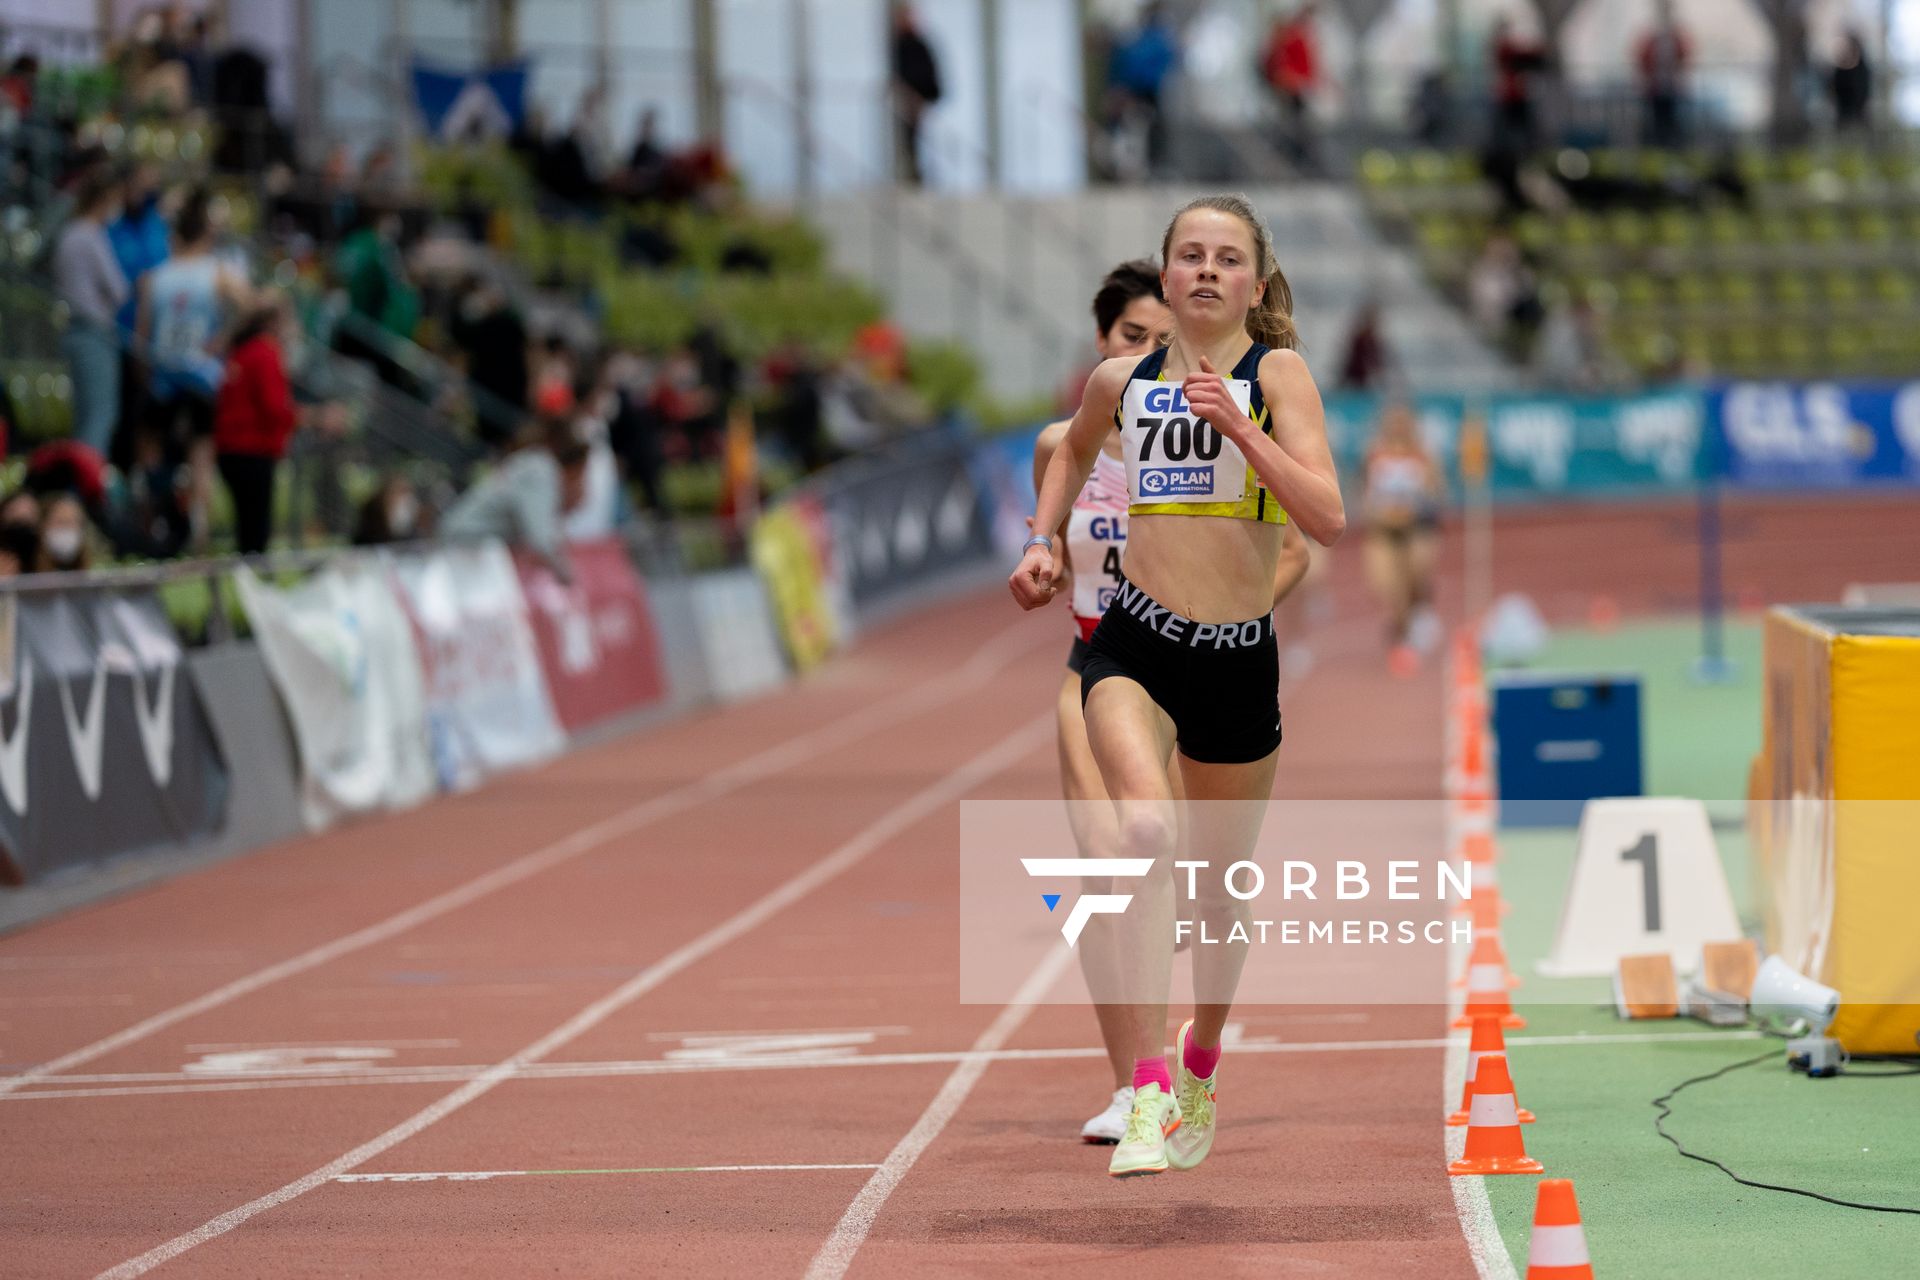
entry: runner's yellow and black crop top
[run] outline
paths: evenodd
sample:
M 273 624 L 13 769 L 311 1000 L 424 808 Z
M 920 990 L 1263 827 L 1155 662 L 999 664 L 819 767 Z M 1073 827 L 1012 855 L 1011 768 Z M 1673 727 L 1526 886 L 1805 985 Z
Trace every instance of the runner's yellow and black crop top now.
M 1130 496 L 1129 514 L 1163 514 L 1236 518 L 1271 524 L 1286 524 L 1289 518 L 1277 499 L 1268 492 L 1251 463 L 1246 466 L 1245 487 L 1238 501 L 1140 501 L 1141 494 L 1136 490 Z M 1272 436 L 1272 425 L 1259 378 L 1260 362 L 1273 349 L 1256 341 L 1227 377 L 1250 383 L 1249 419 L 1267 435 Z M 1129 382 L 1163 382 L 1168 349 L 1162 348 L 1144 357 L 1134 368 Z M 1115 425 L 1124 431 L 1123 420 L 1125 398 L 1115 414 Z M 1130 467 L 1130 476 L 1138 468 Z

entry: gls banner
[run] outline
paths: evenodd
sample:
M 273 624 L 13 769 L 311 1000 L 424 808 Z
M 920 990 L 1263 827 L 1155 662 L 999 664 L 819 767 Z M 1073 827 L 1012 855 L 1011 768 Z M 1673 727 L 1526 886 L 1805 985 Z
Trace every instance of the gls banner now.
M 0 878 L 20 883 L 62 866 L 209 836 L 223 825 L 229 776 L 170 624 L 152 592 L 98 592 L 0 597 L 0 813 Z
M 1708 396 L 1709 418 L 1716 426 L 1727 479 L 1736 485 L 1765 488 L 1839 488 L 1878 484 L 1920 483 L 1920 383 L 1878 385 L 1735 383 L 1716 390 Z

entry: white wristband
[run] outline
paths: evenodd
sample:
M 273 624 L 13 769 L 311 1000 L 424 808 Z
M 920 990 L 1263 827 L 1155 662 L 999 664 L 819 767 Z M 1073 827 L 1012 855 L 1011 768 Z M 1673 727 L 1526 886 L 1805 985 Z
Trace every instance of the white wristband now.
M 1051 538 L 1045 535 L 1035 535 L 1028 539 L 1022 548 L 1022 554 L 1036 546 L 1045 546 L 1050 552 L 1054 549 Z

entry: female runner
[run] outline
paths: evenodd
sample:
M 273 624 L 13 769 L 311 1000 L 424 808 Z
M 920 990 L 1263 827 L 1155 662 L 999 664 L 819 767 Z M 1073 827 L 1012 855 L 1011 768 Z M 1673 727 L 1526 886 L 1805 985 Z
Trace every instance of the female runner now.
M 1127 524 L 1127 481 L 1117 432 L 1110 432 L 1062 531 L 1061 575 L 1055 582 L 1056 590 L 1067 592 L 1077 629 L 1057 703 L 1058 749 L 1064 795 L 1081 856 L 1117 856 L 1117 825 L 1088 742 L 1080 695 L 1081 672 L 1089 638 L 1120 585 Z M 1173 318 L 1162 297 L 1160 277 L 1150 261 L 1138 260 L 1120 265 L 1107 276 L 1093 300 L 1097 350 L 1103 359 L 1139 358 L 1167 343 Z M 1107 1108 L 1084 1123 L 1080 1137 L 1090 1143 L 1117 1143 L 1123 1136 L 1134 1098 L 1130 1047 L 1122 1041 L 1125 1010 L 1096 999 L 1094 1007 L 1113 1070 L 1115 1087 Z M 1110 984 L 1112 938 L 1103 917 L 1091 921 L 1076 950 L 1091 992 L 1100 993 Z M 1299 582 L 1309 566 L 1305 539 L 1288 525 L 1275 574 L 1275 607 Z M 1042 486 L 1049 461 L 1071 424 L 1062 420 L 1045 428 L 1035 442 L 1034 465 L 1036 491 Z M 1168 783 L 1174 799 L 1182 796 L 1179 772 L 1169 771 Z M 1104 885 L 1086 885 L 1084 892 L 1106 892 Z
M 1244 198 L 1221 196 L 1197 200 L 1177 213 L 1163 241 L 1163 292 L 1176 320 L 1172 345 L 1141 359 L 1115 358 L 1100 365 L 1044 476 L 1034 527 L 1058 530 L 1117 422 L 1131 497 L 1129 535 L 1118 591 L 1090 641 L 1081 681 L 1090 748 L 1115 811 L 1120 851 L 1157 862 L 1128 911 L 1114 918 L 1123 983 L 1142 1000 L 1117 1010 L 1117 1035 L 1133 1062 L 1134 1103 L 1108 1171 L 1124 1177 L 1198 1165 L 1212 1146 L 1221 1037 L 1245 951 L 1234 944 L 1196 948 L 1196 1010 L 1177 1035 L 1178 1089 L 1161 1052 L 1173 947 L 1173 856 L 1177 827 L 1167 763 L 1177 750 L 1183 792 L 1188 800 L 1262 802 L 1270 795 L 1280 737 L 1277 657 L 1270 611 L 1284 524 L 1291 520 L 1324 546 L 1344 532 L 1345 516 L 1316 387 L 1294 346 L 1290 293 L 1263 223 Z M 1190 835 L 1215 859 L 1250 848 L 1259 831 L 1259 804 L 1194 807 Z M 1053 599 L 1058 565 L 1051 534 L 1035 534 L 1009 584 L 1022 608 L 1039 608 Z M 1214 877 L 1196 905 L 1203 917 L 1246 919 L 1247 905 L 1224 895 Z
M 1443 476 L 1420 442 L 1412 409 L 1402 404 L 1387 407 L 1364 463 L 1363 511 L 1366 530 L 1365 558 L 1372 587 L 1389 613 L 1388 643 L 1395 672 L 1411 675 L 1418 665 L 1418 650 L 1431 644 L 1434 627 L 1426 613 L 1432 598 L 1437 555 L 1439 513 L 1445 492 Z

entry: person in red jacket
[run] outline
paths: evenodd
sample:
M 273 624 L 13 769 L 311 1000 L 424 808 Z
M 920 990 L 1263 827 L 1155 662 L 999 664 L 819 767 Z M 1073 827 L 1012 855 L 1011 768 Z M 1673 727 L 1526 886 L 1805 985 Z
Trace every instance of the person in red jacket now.
M 265 552 L 271 535 L 275 473 L 298 424 L 299 414 L 288 379 L 279 334 L 289 317 L 284 297 L 271 296 L 259 305 L 234 335 L 215 409 L 214 438 L 219 471 L 231 495 L 236 518 L 238 550 L 244 555 Z

